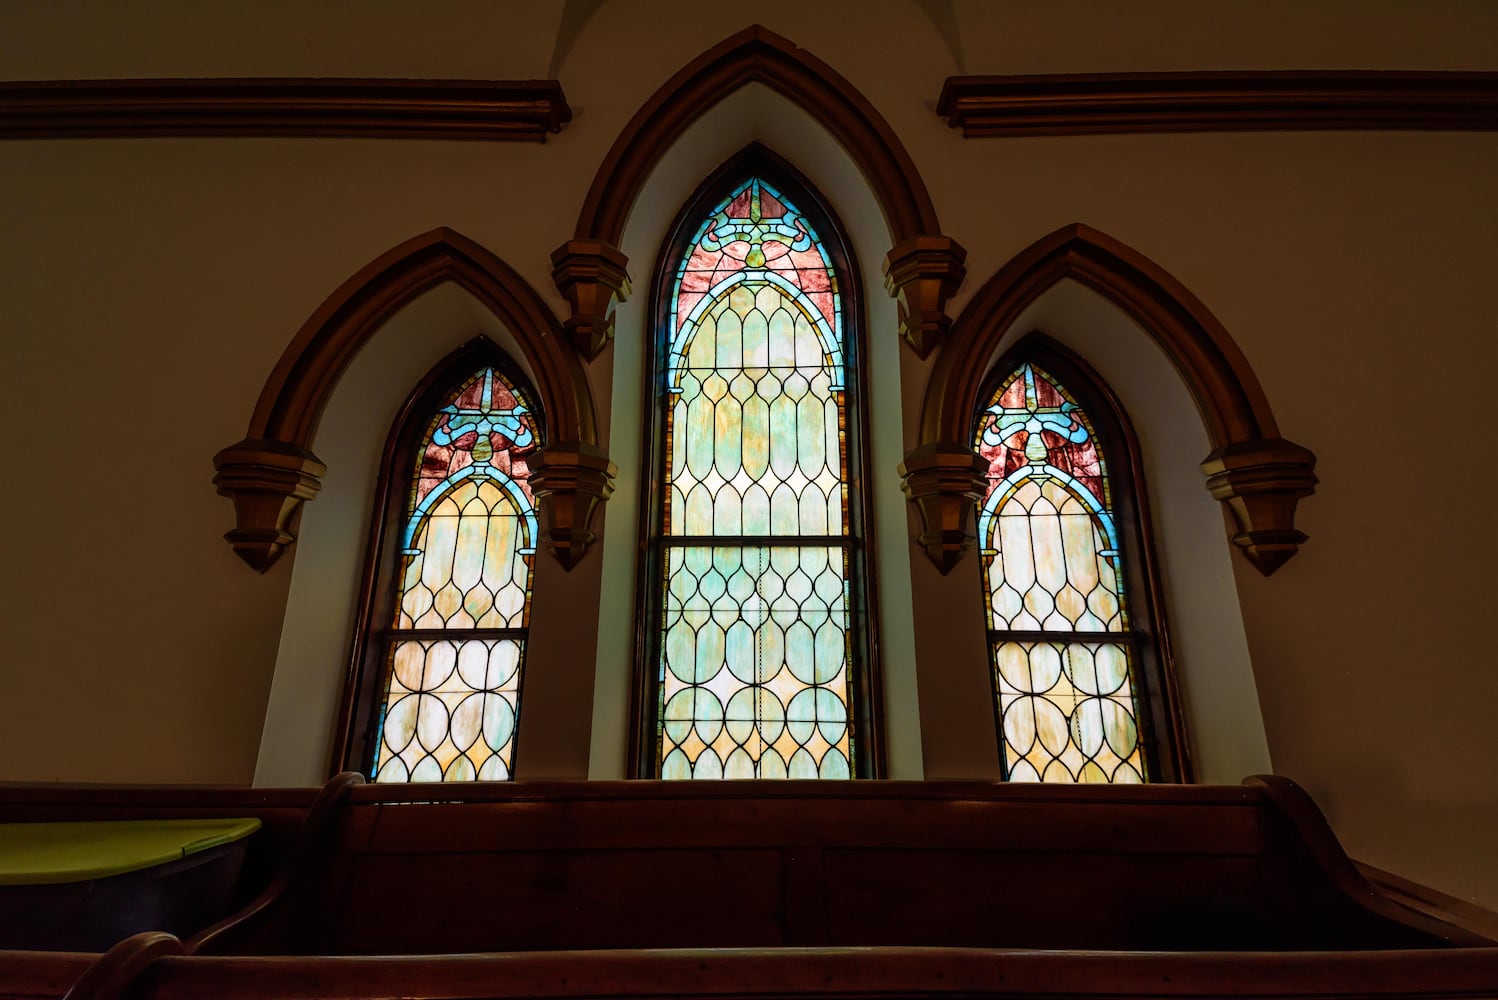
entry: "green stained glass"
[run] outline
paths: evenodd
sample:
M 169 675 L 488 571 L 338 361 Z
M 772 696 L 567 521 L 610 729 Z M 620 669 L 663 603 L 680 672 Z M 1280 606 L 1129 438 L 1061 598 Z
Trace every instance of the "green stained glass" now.
M 853 771 L 850 617 L 851 538 L 846 433 L 847 407 L 842 308 L 833 261 L 809 223 L 779 191 L 760 178 L 740 183 L 702 222 L 679 263 L 671 290 L 664 371 L 664 507 L 659 545 L 661 568 L 657 761 L 662 777 L 850 777 Z

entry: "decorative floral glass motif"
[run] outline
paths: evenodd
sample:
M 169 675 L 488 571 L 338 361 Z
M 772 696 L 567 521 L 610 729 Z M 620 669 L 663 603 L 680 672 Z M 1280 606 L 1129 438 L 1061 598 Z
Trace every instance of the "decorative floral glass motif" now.
M 505 780 L 511 776 L 537 528 L 528 461 L 540 442 L 532 407 L 497 369 L 487 366 L 468 379 L 438 409 L 421 440 L 401 538 L 398 599 L 391 626 L 384 634 L 388 683 L 381 701 L 372 774 L 376 781 Z
M 760 178 L 742 182 L 703 221 L 674 273 L 666 334 L 661 629 L 657 715 L 659 773 L 665 778 L 800 777 L 847 778 L 852 774 L 853 744 L 850 709 L 850 541 L 843 318 L 836 269 L 811 225 L 780 192 Z
M 1006 379 L 979 418 L 974 447 L 989 462 L 988 489 L 978 520 L 991 652 L 1006 773 L 1010 781 L 1141 782 L 1147 772 L 1139 733 L 1133 646 L 1109 476 L 1087 415 L 1055 379 L 1028 362 Z

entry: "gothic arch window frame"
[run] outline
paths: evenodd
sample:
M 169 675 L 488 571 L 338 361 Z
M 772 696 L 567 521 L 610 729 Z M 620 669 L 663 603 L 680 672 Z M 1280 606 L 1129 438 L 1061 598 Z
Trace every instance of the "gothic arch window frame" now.
M 401 406 L 383 445 L 360 586 L 358 609 L 335 730 L 332 773 L 353 769 L 370 776 L 380 731 L 376 721 L 390 671 L 386 634 L 395 630 L 389 625 L 400 597 L 399 552 L 409 531 L 416 526 L 416 513 L 407 509 L 418 446 L 429 430 L 441 402 L 484 368 L 495 368 L 530 407 L 539 438 L 537 451 L 548 442 L 548 414 L 529 377 L 501 346 L 481 334 L 447 355 L 418 381 Z M 523 700 L 528 649 L 521 649 L 513 740 L 508 765 L 510 779 L 514 776 L 521 749 L 520 710 Z M 535 533 L 532 552 L 539 548 L 538 505 L 532 505 L 528 520 Z M 526 597 L 527 606 L 532 601 L 536 566 L 532 555 Z M 424 498 L 423 503 L 450 491 L 458 483 L 450 481 Z
M 640 570 L 636 576 L 635 653 L 629 724 L 628 775 L 634 779 L 660 776 L 659 685 L 663 637 L 659 624 L 664 608 L 664 500 L 666 460 L 664 394 L 674 331 L 671 324 L 674 283 L 683 254 L 689 251 L 701 222 L 739 183 L 755 175 L 781 190 L 814 227 L 839 279 L 848 396 L 844 416 L 848 461 L 849 632 L 850 640 L 849 689 L 851 721 L 856 735 L 851 777 L 882 778 L 886 765 L 880 710 L 882 703 L 871 494 L 863 471 L 871 466 L 867 419 L 868 373 L 863 361 L 868 349 L 860 273 L 852 245 L 829 203 L 799 171 L 769 148 L 755 141 L 720 165 L 690 194 L 668 228 L 655 264 L 647 313 L 651 321 L 645 375 L 647 407 L 643 416 L 639 533 Z
M 942 232 L 934 203 L 914 162 L 899 137 L 877 108 L 837 70 L 786 38 L 756 23 L 740 30 L 694 58 L 662 84 L 627 123 L 599 165 L 580 210 L 573 238 L 552 252 L 553 280 L 571 306 L 566 328 L 578 352 L 593 360 L 613 338 L 613 304 L 629 296 L 628 258 L 620 248 L 629 217 L 646 182 L 670 146 L 700 117 L 730 94 L 751 83 L 765 85 L 798 106 L 846 150 L 878 201 L 893 245 L 884 260 L 885 289 L 898 300 L 901 336 L 925 359 L 947 335 L 946 303 L 964 279 L 966 250 Z
M 970 408 L 989 357 L 1025 308 L 1055 284 L 1069 278 L 1099 293 L 1136 321 L 1170 359 L 1193 398 L 1213 449 L 1200 463 L 1209 493 L 1223 504 L 1230 516 L 1229 539 L 1262 574 L 1269 576 L 1295 554 L 1307 536 L 1294 525 L 1298 502 L 1315 492 L 1315 453 L 1281 436 L 1270 403 L 1249 361 L 1223 325 L 1196 296 L 1164 268 L 1122 242 L 1084 224 L 1073 223 L 1035 241 L 996 271 L 965 305 L 933 363 L 921 406 L 917 447 L 907 454 L 901 473 L 908 499 L 917 507 L 924 530 L 917 540 L 942 574 L 949 572 L 972 540 L 967 526 L 981 462 L 967 445 Z
M 1189 738 L 1184 725 L 1178 675 L 1171 645 L 1161 567 L 1156 549 L 1142 455 L 1138 438 L 1123 405 L 1105 379 L 1081 356 L 1040 331 L 1031 331 L 1007 350 L 981 375 L 968 426 L 977 431 L 989 404 L 1002 386 L 1023 366 L 1030 364 L 1056 379 L 1086 415 L 1106 463 L 1114 533 L 1120 549 L 1125 596 L 1130 603 L 1131 629 L 1127 632 L 1134 654 L 1129 673 L 1134 683 L 1140 746 L 1144 751 L 1147 781 L 1187 783 L 1195 780 Z M 993 659 L 997 632 L 992 627 L 991 613 L 985 598 L 982 610 L 988 634 L 990 684 L 1001 766 L 1007 781 L 1009 775 L 997 667 Z M 983 551 L 982 514 L 989 497 L 979 498 L 978 549 Z M 989 591 L 988 566 L 979 558 L 983 595 Z
M 543 532 L 548 549 L 570 570 L 595 539 L 590 526 L 593 513 L 612 491 L 613 468 L 600 443 L 599 427 L 587 372 L 551 308 L 520 274 L 481 244 L 447 227 L 439 227 L 404 241 L 375 258 L 339 285 L 315 310 L 288 344 L 261 389 L 244 439 L 215 454 L 215 487 L 235 504 L 236 524 L 224 537 L 238 556 L 259 572 L 266 572 L 296 540 L 297 515 L 303 503 L 316 497 L 327 469 L 312 451 L 321 415 L 343 372 L 381 326 L 420 295 L 450 280 L 471 294 L 515 337 L 532 373 L 537 400 L 549 415 L 555 484 L 542 490 Z

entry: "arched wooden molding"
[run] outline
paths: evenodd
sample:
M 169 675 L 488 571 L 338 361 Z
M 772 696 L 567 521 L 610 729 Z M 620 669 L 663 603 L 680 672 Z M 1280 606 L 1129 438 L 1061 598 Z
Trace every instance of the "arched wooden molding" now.
M 1271 408 L 1246 358 L 1221 324 L 1191 292 L 1159 266 L 1117 240 L 1082 224 L 1064 227 L 1034 243 L 998 271 L 964 308 L 934 364 L 922 406 L 919 444 L 902 467 L 905 492 L 921 513 L 924 529 L 919 542 L 945 574 L 974 540 L 970 528 L 973 486 L 956 473 L 962 454 L 971 454 L 972 421 L 983 379 L 1005 332 L 1044 291 L 1068 277 L 1096 291 L 1125 311 L 1158 343 L 1183 377 L 1203 418 L 1213 450 L 1201 464 L 1211 494 L 1226 505 L 1236 527 L 1231 540 L 1267 576 L 1292 556 L 1307 537 L 1293 526 L 1297 501 L 1315 491 L 1314 453 L 1280 437 Z
M 862 171 L 880 205 L 895 246 L 884 263 L 887 289 L 898 298 L 902 336 L 925 358 L 951 326 L 944 305 L 964 277 L 965 250 L 941 232 L 935 208 L 915 166 L 897 135 L 871 103 L 834 69 L 782 37 L 756 24 L 737 33 L 693 60 L 658 89 L 627 124 L 598 169 L 579 216 L 574 238 L 553 253 L 554 280 L 573 308 L 565 326 L 576 349 L 591 360 L 613 337 L 613 305 L 628 296 L 627 258 L 619 249 L 630 212 L 653 169 L 674 141 L 712 106 L 748 83 L 762 83 L 801 107 L 839 142 Z
M 395 246 L 348 279 L 312 314 L 283 353 L 260 394 L 245 439 L 221 451 L 214 459 L 218 492 L 234 501 L 237 525 L 225 535 L 236 553 L 257 570 L 266 571 L 295 539 L 291 527 L 301 503 L 317 494 L 325 468 L 311 450 L 318 419 L 342 372 L 372 334 L 395 313 L 424 292 L 452 280 L 491 310 L 517 341 L 531 369 L 536 392 L 548 422 L 551 488 L 541 501 L 543 522 L 558 524 L 561 562 L 570 568 L 594 538 L 587 523 L 612 490 L 613 465 L 602 456 L 591 392 L 581 362 L 563 340 L 561 324 L 533 288 L 517 273 L 484 247 L 451 229 L 439 228 Z

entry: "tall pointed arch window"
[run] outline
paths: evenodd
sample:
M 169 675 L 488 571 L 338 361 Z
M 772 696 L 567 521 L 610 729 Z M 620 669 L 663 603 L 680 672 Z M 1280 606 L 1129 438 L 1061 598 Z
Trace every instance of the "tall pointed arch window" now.
M 638 773 L 666 778 L 840 778 L 876 774 L 862 521 L 859 351 L 849 256 L 829 213 L 806 185 L 762 151 L 737 159 L 704 186 L 680 217 L 657 274 L 657 340 L 652 367 L 654 481 L 649 486 L 648 581 L 642 585 L 642 696 Z
M 346 764 L 380 782 L 506 780 L 513 775 L 538 523 L 529 477 L 529 459 L 542 443 L 541 419 L 529 388 L 497 346 L 480 339 L 441 366 L 410 399 L 392 436 L 381 480 L 383 521 L 355 660 L 361 670 L 352 701 Z
M 1102 381 L 1080 359 L 1038 333 L 1028 338 L 993 371 L 976 418 L 974 447 L 990 464 L 977 524 L 1001 756 L 1007 780 L 1103 783 L 1184 780 L 1185 767 L 1165 646 L 1164 625 L 1144 532 L 1144 500 L 1139 488 L 1137 448 L 1123 412 Z

